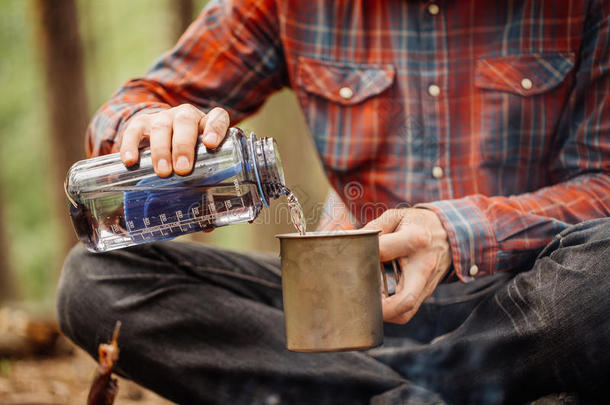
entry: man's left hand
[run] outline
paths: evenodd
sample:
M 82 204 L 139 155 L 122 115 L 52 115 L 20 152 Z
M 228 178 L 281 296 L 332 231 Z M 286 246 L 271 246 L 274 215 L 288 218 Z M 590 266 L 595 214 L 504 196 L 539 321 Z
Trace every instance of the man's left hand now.
M 395 295 L 383 299 L 383 315 L 384 321 L 402 324 L 407 323 L 417 311 L 424 300 L 430 296 L 440 281 L 447 273 L 451 265 L 451 251 L 446 232 L 438 216 L 431 210 L 416 208 L 390 209 L 376 219 L 368 223 L 363 229 L 380 229 L 380 255 L 382 262 L 398 259 L 402 272 Z

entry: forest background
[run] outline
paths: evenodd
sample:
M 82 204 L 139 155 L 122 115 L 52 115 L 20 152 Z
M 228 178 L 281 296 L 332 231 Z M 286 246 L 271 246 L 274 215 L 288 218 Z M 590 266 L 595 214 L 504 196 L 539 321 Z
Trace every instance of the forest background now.
M 198 0 L 3 0 L 0 4 L 0 80 L 2 91 L 0 99 L 0 233 L 0 301 L 11 302 L 52 314 L 56 284 L 65 255 L 77 241 L 69 219 L 63 188 L 64 177 L 71 164 L 84 158 L 84 137 L 87 124 L 97 109 L 127 80 L 144 74 L 154 61 L 170 48 L 207 2 Z M 238 125 L 259 135 L 277 138 L 285 170 L 287 182 L 301 200 L 310 222 L 315 222 L 328 188 L 295 98 L 291 91 L 284 90 L 271 97 L 259 113 Z M 192 240 L 232 249 L 277 252 L 279 246 L 274 234 L 292 231 L 280 199 L 254 224 L 240 224 L 219 229 L 211 233 L 186 236 L 181 240 Z

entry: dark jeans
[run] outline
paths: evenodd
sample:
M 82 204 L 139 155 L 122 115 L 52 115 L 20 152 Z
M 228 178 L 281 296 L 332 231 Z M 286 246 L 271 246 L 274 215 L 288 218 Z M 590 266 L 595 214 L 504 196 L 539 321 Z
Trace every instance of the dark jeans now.
M 610 219 L 599 219 L 573 226 L 556 237 L 540 254 L 532 269 L 516 274 L 499 274 L 468 283 L 441 284 L 408 325 L 386 325 L 384 346 L 369 351 L 320 354 L 291 353 L 285 349 L 279 258 L 267 255 L 242 254 L 196 245 L 167 242 L 140 246 L 104 254 L 90 254 L 77 245 L 65 262 L 58 293 L 58 316 L 63 333 L 95 357 L 98 343 L 109 340 L 116 320 L 121 320 L 119 373 L 178 403 L 302 404 L 403 403 L 520 403 L 553 392 L 577 392 L 581 398 L 597 399 L 610 389 Z

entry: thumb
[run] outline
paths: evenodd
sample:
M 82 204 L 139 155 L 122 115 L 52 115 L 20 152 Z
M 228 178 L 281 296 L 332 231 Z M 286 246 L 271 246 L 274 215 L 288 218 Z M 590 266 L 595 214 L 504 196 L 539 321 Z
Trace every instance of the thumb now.
M 404 214 L 401 210 L 395 209 L 386 210 L 382 215 L 366 224 L 362 229 L 368 230 L 372 230 L 376 229 L 381 230 L 381 234 L 391 233 L 395 230 L 401 221 L 402 217 Z
M 203 142 L 205 146 L 212 149 L 217 147 L 223 139 L 230 125 L 230 119 L 226 110 L 216 107 L 210 111 L 206 118 L 205 127 L 203 133 Z

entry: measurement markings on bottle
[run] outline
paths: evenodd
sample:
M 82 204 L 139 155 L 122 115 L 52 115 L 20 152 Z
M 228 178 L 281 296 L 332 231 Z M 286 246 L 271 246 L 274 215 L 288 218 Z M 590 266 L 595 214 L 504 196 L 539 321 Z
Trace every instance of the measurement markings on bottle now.
M 216 211 L 216 206 L 214 201 L 213 201 L 208 204 L 209 209 L 212 214 L 216 214 L 217 210 Z
M 194 218 L 197 222 L 197 223 L 202 229 L 204 226 L 204 224 L 202 219 L 200 216 L 200 211 L 199 207 L 193 207 L 191 210 Z
M 177 221 L 171 222 L 166 222 L 159 225 L 151 226 L 147 226 L 139 231 L 130 231 L 129 234 L 133 239 L 141 238 L 148 239 L 156 233 L 157 233 L 163 236 L 168 236 L 172 235 L 166 231 L 182 226 L 188 226 L 197 225 L 200 221 L 197 219 L 189 219 L 181 223 Z M 149 225 L 151 221 L 147 221 Z M 147 236 L 148 233 L 151 236 Z
M 167 226 L 168 224 L 169 226 L 170 233 L 172 230 L 171 223 L 166 224 L 167 220 L 166 214 L 164 213 L 159 215 L 159 218 L 161 222 L 162 226 L 160 229 L 160 231 L 161 235 L 166 236 L 168 235 L 165 232 L 164 234 L 164 229 L 168 229 Z
M 144 217 L 143 220 L 143 222 L 147 230 L 150 225 L 150 220 L 148 217 Z M 153 236 L 153 232 L 150 232 L 150 236 L 146 236 L 145 233 L 147 231 L 145 231 L 141 233 L 141 236 L 145 239 L 149 239 Z
M 243 199 L 244 198 L 240 196 L 242 195 L 241 185 L 240 185 L 238 180 L 236 179 L 233 180 L 236 196 L 240 197 L 241 206 L 245 206 Z
M 181 232 L 185 232 L 185 230 L 182 223 L 183 215 L 182 210 L 177 210 L 176 212 L 175 210 L 176 217 L 178 220 L 178 225 L 180 229 Z

